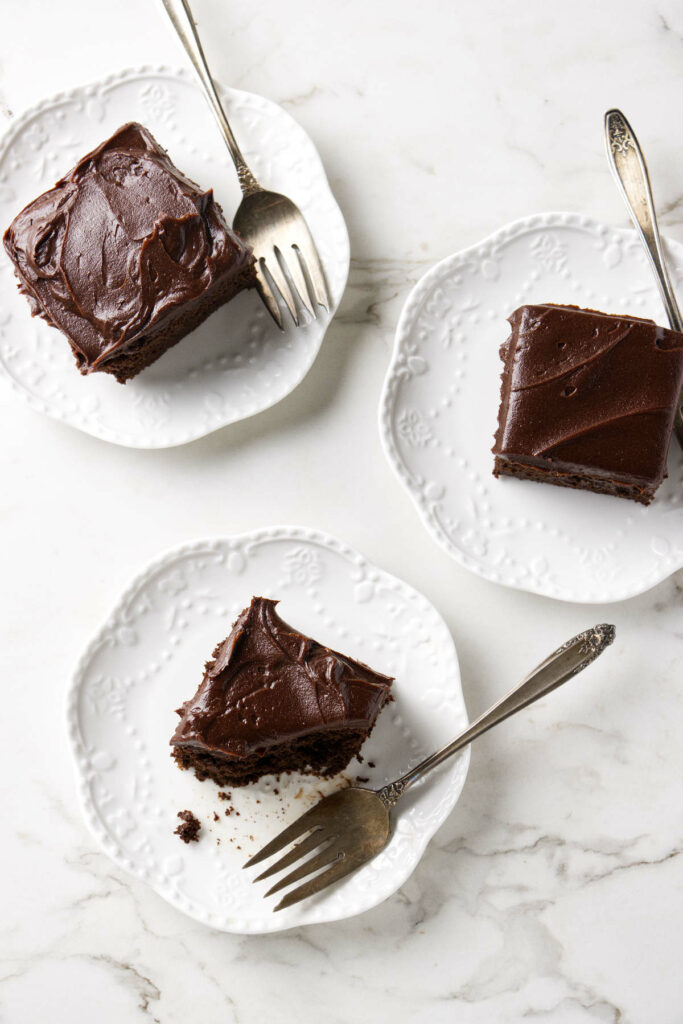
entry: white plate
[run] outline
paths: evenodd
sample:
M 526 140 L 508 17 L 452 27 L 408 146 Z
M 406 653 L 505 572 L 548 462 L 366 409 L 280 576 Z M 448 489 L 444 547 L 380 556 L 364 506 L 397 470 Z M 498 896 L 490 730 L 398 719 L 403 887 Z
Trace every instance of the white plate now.
M 428 600 L 404 583 L 371 565 L 358 553 L 330 537 L 304 528 L 276 527 L 226 539 L 200 541 L 172 551 L 148 568 L 129 588 L 80 661 L 68 700 L 68 729 L 76 761 L 80 793 L 88 825 L 109 855 L 177 908 L 214 928 L 240 933 L 265 932 L 348 917 L 371 908 L 395 892 L 416 867 L 429 840 L 453 808 L 462 789 L 468 765 L 468 753 L 452 762 L 397 805 L 395 832 L 386 850 L 367 866 L 325 894 L 276 914 L 264 898 L 266 882 L 255 885 L 241 868 L 246 858 L 341 780 L 325 782 L 296 774 L 263 780 L 233 792 L 232 802 L 241 815 L 226 817 L 214 783 L 179 770 L 171 758 L 169 740 L 177 720 L 173 710 L 192 695 L 201 678 L 203 664 L 253 594 L 281 598 L 280 612 L 286 621 L 323 642 L 396 677 L 393 702 L 384 709 L 363 751 L 364 763 L 353 762 L 344 773 L 347 778 L 364 777 L 379 787 L 460 732 L 467 722 L 454 643 L 445 624 Z M 177 810 L 191 809 L 203 824 L 200 842 L 185 846 L 174 833 Z
M 300 330 L 290 326 L 283 335 L 269 318 L 255 290 L 239 295 L 138 377 L 123 386 L 106 374 L 80 377 L 66 339 L 39 319 L 31 319 L 27 302 L 18 292 L 12 266 L 3 249 L 0 258 L 0 375 L 34 408 L 105 440 L 132 447 L 159 448 L 182 444 L 270 407 L 291 392 L 308 372 L 319 350 L 331 316 L 325 314 Z M 13 122 L 0 144 L 0 224 L 3 230 L 25 204 L 49 187 L 81 157 L 123 123 L 136 119 L 146 125 L 181 170 L 205 188 L 212 187 L 229 223 L 241 198 L 234 168 L 201 93 L 189 75 L 160 67 L 125 71 L 102 82 L 48 99 Z M 343 217 L 331 193 L 316 149 L 302 128 L 278 105 L 254 94 L 226 89 L 221 91 L 245 156 L 257 175 L 267 185 L 290 196 L 303 210 L 318 246 L 336 309 L 345 285 L 349 263 L 349 241 Z
M 499 405 L 501 365 L 498 348 L 510 333 L 505 317 L 522 304 L 540 302 L 572 303 L 614 313 L 630 313 L 663 321 L 663 312 L 651 273 L 634 232 L 611 229 L 577 214 L 549 213 L 514 222 L 472 248 L 449 257 L 430 270 L 414 288 L 402 312 L 380 408 L 380 430 L 388 459 L 409 491 L 431 535 L 465 568 L 498 583 L 569 601 L 608 602 L 628 598 L 650 588 L 683 565 L 683 454 L 674 440 L 669 454 L 668 475 L 649 508 L 631 501 L 507 478 L 494 479 L 491 449 Z M 683 245 L 668 243 L 675 283 L 683 282 Z

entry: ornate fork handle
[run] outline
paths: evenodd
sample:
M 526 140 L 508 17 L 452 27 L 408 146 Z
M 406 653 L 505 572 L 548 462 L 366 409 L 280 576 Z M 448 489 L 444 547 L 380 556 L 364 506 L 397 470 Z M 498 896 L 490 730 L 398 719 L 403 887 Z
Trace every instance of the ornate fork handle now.
M 440 764 L 458 752 L 488 730 L 549 693 L 580 672 L 599 656 L 614 641 L 615 631 L 614 626 L 602 623 L 576 636 L 553 653 L 532 672 L 521 684 L 511 691 L 473 723 L 454 740 L 421 762 L 410 771 L 378 792 L 378 796 L 388 808 L 392 808 L 409 788 Z
M 608 150 L 608 158 L 622 195 L 628 207 L 634 223 L 649 253 L 669 320 L 672 328 L 679 331 L 683 329 L 683 322 L 670 280 L 658 228 L 647 168 L 637 139 L 629 123 L 621 111 L 613 108 L 605 114 L 605 127 Z
M 683 321 L 670 279 L 658 227 L 647 167 L 636 136 L 623 113 L 617 109 L 610 109 L 605 115 L 605 130 L 608 159 L 619 189 L 629 210 L 633 222 L 645 246 L 653 269 L 671 328 L 678 331 L 683 330 Z M 680 398 L 675 421 L 675 431 L 679 442 L 683 448 L 683 393 Z
M 242 192 L 246 196 L 263 190 L 256 179 L 246 162 L 233 133 L 208 66 L 189 5 L 187 0 L 163 0 L 164 7 L 191 62 L 199 78 L 234 163 Z

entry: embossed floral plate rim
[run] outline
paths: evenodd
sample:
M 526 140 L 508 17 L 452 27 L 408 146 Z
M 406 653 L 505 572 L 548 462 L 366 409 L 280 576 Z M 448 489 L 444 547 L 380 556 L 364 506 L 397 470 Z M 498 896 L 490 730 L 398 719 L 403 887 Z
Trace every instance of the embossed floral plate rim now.
M 427 636 L 435 652 L 432 691 L 441 702 L 439 715 L 433 714 L 424 683 L 425 669 L 420 669 L 420 685 L 410 687 L 410 695 L 422 709 L 436 735 L 428 738 L 430 748 L 446 741 L 467 723 L 455 643 L 443 619 L 424 595 L 396 577 L 375 566 L 351 546 L 319 530 L 297 526 L 275 526 L 219 538 L 205 538 L 174 547 L 150 563 L 125 590 L 113 610 L 80 657 L 67 696 L 66 718 L 68 735 L 75 766 L 79 799 L 88 827 L 100 846 L 117 865 L 148 885 L 170 904 L 194 919 L 219 930 L 242 934 L 278 931 L 306 924 L 329 922 L 360 914 L 383 902 L 405 882 L 419 862 L 430 839 L 451 812 L 463 788 L 469 763 L 469 749 L 435 776 L 432 785 L 419 788 L 404 812 L 398 808 L 393 842 L 401 844 L 401 857 L 388 858 L 386 851 L 341 886 L 322 896 L 277 914 L 256 887 L 248 886 L 260 913 L 246 917 L 218 911 L 182 893 L 172 879 L 150 867 L 143 855 L 130 856 L 103 817 L 112 805 L 101 796 L 99 804 L 92 791 L 106 774 L 112 748 L 89 749 L 90 732 L 83 730 L 81 704 L 88 697 L 89 672 L 100 669 L 97 660 L 123 630 L 122 644 L 129 643 L 131 630 L 141 631 L 133 615 L 137 600 L 144 608 L 150 588 L 175 575 L 179 566 L 194 558 L 219 559 L 235 588 L 251 553 L 264 545 L 290 543 L 321 557 L 334 556 L 347 570 L 365 628 L 367 600 L 403 603 L 419 624 L 418 634 L 403 642 L 413 671 L 425 655 L 414 655 Z M 173 777 L 191 782 L 197 803 L 213 783 L 201 783 L 172 765 L 166 740 L 158 752 L 159 764 L 169 765 Z M 415 763 L 428 750 L 411 750 L 410 727 L 391 755 L 401 763 Z M 137 726 L 131 722 L 125 726 L 134 757 L 147 757 Z M 367 760 L 378 755 L 368 751 L 362 770 L 375 776 L 369 785 L 389 781 L 380 763 L 369 766 Z M 164 819 L 164 838 L 171 829 L 176 807 L 174 802 Z M 397 678 L 395 685 L 406 699 L 407 684 Z M 120 738 L 125 727 L 105 724 L 104 729 L 118 729 Z M 388 726 L 393 743 L 395 725 Z M 225 632 L 223 622 L 214 638 Z M 181 844 L 173 838 L 174 854 Z M 183 690 L 192 689 L 194 679 Z M 211 846 L 211 857 L 219 856 Z M 120 807 L 114 817 L 125 813 Z M 347 625 L 353 616 L 347 611 Z M 166 715 L 168 706 L 158 710 Z M 311 780 L 312 789 L 320 784 Z
M 313 141 L 293 117 L 277 103 L 256 94 L 219 86 L 229 108 L 234 105 L 261 118 L 267 127 L 258 151 L 249 154 L 258 172 L 261 155 L 277 172 L 266 181 L 279 188 L 274 136 L 287 137 L 288 162 L 296 169 L 297 180 L 309 182 L 300 195 L 290 179 L 286 186 L 308 216 L 315 216 L 314 233 L 322 256 L 333 302 L 331 310 L 297 331 L 290 323 L 284 335 L 272 324 L 255 291 L 232 301 L 254 303 L 245 327 L 244 354 L 214 355 L 215 373 L 203 383 L 206 410 L 192 391 L 187 414 L 178 401 L 178 395 L 197 374 L 192 365 L 168 371 L 167 395 L 150 383 L 159 363 L 125 385 L 129 395 L 125 402 L 112 388 L 123 388 L 102 374 L 80 379 L 66 340 L 57 330 L 32 319 L 25 298 L 20 306 L 7 296 L 7 282 L 0 279 L 0 377 L 6 386 L 34 410 L 108 442 L 134 448 L 155 449 L 182 445 L 271 408 L 295 390 L 311 369 L 344 291 L 350 265 L 350 243 L 344 219 L 331 191 L 322 162 Z M 14 151 L 21 139 L 50 117 L 62 114 L 75 104 L 97 104 L 138 80 L 151 86 L 170 83 L 194 90 L 199 103 L 205 104 L 190 72 L 165 65 L 145 65 L 121 70 L 100 80 L 46 97 L 14 118 L 0 137 L 0 212 L 3 230 L 22 206 L 47 188 L 85 153 L 72 148 L 49 154 L 55 169 L 20 202 L 7 197 Z M 22 361 L 21 342 L 36 330 L 41 359 L 51 359 L 54 365 L 41 367 L 44 376 L 57 371 L 45 398 L 31 381 L 33 369 L 15 370 L 10 362 Z M 251 364 L 247 343 L 256 324 L 265 335 L 263 360 L 244 381 L 221 383 L 221 372 Z M 219 164 L 213 159 L 208 183 L 239 193 L 234 171 L 226 151 Z M 194 145 L 195 158 L 199 150 L 180 130 L 168 149 L 182 171 L 189 171 L 182 145 Z M 144 118 L 126 106 L 92 144 L 99 142 L 127 119 Z M 109 401 L 126 415 L 101 416 L 99 412 Z M 4 251 L 0 249 L 0 268 L 5 274 L 12 267 Z M 249 133 L 241 132 L 242 147 L 249 153 L 251 144 Z M 212 124 L 212 146 L 225 148 Z M 76 390 L 75 379 L 92 386 L 86 391 Z M 235 210 L 222 199 L 227 221 Z M 171 410 L 160 424 L 160 411 L 170 404 Z M 178 360 L 175 347 L 162 357 Z M 160 132 L 150 116 L 146 119 L 153 132 Z M 95 393 L 94 381 L 110 389 Z M 51 343 L 64 348 L 55 358 Z M 198 331 L 222 313 L 219 309 Z M 16 291 L 16 281 L 11 273 L 11 286 Z
M 490 566 L 474 549 L 465 550 L 439 516 L 444 490 L 443 481 L 424 479 L 406 461 L 398 447 L 398 393 L 402 383 L 429 373 L 429 365 L 423 354 L 428 332 L 423 326 L 421 338 L 416 336 L 419 315 L 438 288 L 477 259 L 481 265 L 492 257 L 495 262 L 506 244 L 538 231 L 540 241 L 545 233 L 565 228 L 583 232 L 600 240 L 607 267 L 614 265 L 606 258 L 614 250 L 643 266 L 633 304 L 648 302 L 651 310 L 622 309 L 638 315 L 652 316 L 662 322 L 664 318 L 656 287 L 636 233 L 630 229 L 614 228 L 578 213 L 549 212 L 518 219 L 471 246 L 447 257 L 428 270 L 410 292 L 401 313 L 379 406 L 379 430 L 386 457 L 416 505 L 421 520 L 434 540 L 461 566 L 490 581 L 529 592 L 578 603 L 607 603 L 631 598 L 659 584 L 683 566 L 683 548 L 669 523 L 648 538 L 647 569 L 624 583 L 603 583 L 597 586 L 586 581 L 579 563 L 571 585 L 562 585 L 524 567 L 517 572 L 507 571 L 505 566 Z M 650 516 L 649 522 L 664 523 L 664 515 L 680 515 L 679 491 L 683 485 L 683 458 L 673 442 L 669 457 L 669 476 L 651 507 L 636 506 L 632 517 Z M 594 501 L 616 504 L 615 520 L 626 517 L 633 502 L 527 482 L 503 479 L 503 483 L 527 488 L 529 504 L 540 507 L 562 499 L 534 495 L 540 491 L 567 495 L 566 502 L 580 501 L 587 510 Z M 487 466 L 475 466 L 466 458 L 462 460 L 467 474 L 463 484 L 463 495 L 475 504 L 484 482 L 491 475 L 492 455 Z M 516 305 L 526 301 L 578 302 L 583 305 L 591 305 L 560 286 L 558 293 L 529 299 L 517 294 Z M 683 280 L 683 245 L 669 239 L 664 242 L 675 262 L 674 275 L 679 286 Z M 609 544 L 595 551 L 595 558 L 616 564 L 625 554 Z M 585 520 L 587 526 L 605 514 L 605 506 L 591 505 Z M 552 567 L 553 544 L 545 546 L 539 559 Z M 497 412 L 497 404 L 486 432 L 492 445 Z M 546 522 L 541 529 L 554 537 L 562 532 Z M 502 282 L 492 277 L 492 295 L 504 285 L 504 267 Z M 497 340 L 496 349 L 510 331 L 505 324 Z M 495 382 L 499 390 L 500 363 L 496 356 Z M 530 531 L 536 527 L 530 514 L 526 526 Z M 660 495 L 669 490 L 664 503 Z M 486 526 L 482 533 L 486 543 Z

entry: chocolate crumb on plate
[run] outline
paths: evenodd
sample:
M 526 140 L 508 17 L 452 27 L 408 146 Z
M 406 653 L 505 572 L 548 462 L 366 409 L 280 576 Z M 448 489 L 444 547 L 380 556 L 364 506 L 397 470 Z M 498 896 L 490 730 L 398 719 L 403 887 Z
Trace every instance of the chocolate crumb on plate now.
M 181 822 L 174 831 L 181 839 L 184 843 L 197 842 L 199 837 L 199 832 L 201 828 L 201 822 L 188 810 L 184 810 L 177 813 L 177 817 L 181 819 Z

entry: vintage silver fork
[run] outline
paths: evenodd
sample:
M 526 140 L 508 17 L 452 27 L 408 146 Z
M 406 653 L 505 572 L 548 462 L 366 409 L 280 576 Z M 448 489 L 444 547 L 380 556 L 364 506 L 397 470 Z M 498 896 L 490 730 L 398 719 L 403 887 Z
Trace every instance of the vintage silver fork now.
M 270 888 L 265 896 L 269 896 L 316 872 L 315 877 L 285 895 L 273 909 L 281 910 L 317 893 L 351 873 L 376 856 L 388 844 L 391 834 L 391 810 L 408 789 L 436 767 L 494 726 L 548 694 L 591 664 L 614 641 L 615 627 L 602 623 L 574 637 L 547 658 L 522 682 L 467 728 L 454 740 L 424 760 L 400 778 L 377 791 L 354 787 L 338 791 L 325 798 L 296 820 L 242 866 L 251 867 L 272 856 L 297 839 L 302 838 L 298 844 L 258 876 L 255 881 L 274 875 L 296 863 L 308 854 L 314 854 Z
M 304 216 L 296 205 L 284 195 L 264 189 L 258 182 L 246 163 L 230 126 L 206 60 L 188 0 L 163 0 L 164 7 L 196 72 L 235 165 L 243 197 L 233 221 L 233 228 L 253 250 L 256 260 L 257 287 L 264 304 L 279 327 L 283 329 L 283 318 L 277 299 L 278 293 L 284 301 L 296 325 L 301 324 L 297 304 L 306 308 L 313 317 L 316 305 L 330 311 L 330 299 L 320 258 Z
M 679 332 L 683 330 L 683 320 L 669 276 L 666 260 L 659 233 L 654 204 L 646 163 L 636 136 L 625 116 L 620 110 L 613 108 L 605 113 L 605 138 L 609 163 L 617 184 L 645 248 L 656 279 L 671 328 Z M 679 444 L 683 449 L 683 390 L 680 395 L 674 422 L 674 430 Z

